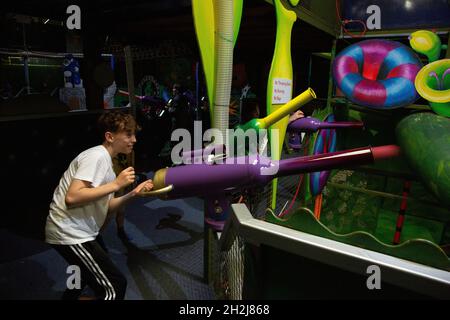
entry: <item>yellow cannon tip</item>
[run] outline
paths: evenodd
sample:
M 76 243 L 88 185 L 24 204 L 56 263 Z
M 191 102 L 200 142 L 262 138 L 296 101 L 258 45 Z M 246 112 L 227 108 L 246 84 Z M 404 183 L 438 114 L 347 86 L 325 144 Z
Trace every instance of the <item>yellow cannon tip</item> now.
M 311 96 L 315 99 L 317 98 L 316 94 L 312 88 L 308 88 L 307 90 L 308 90 Z

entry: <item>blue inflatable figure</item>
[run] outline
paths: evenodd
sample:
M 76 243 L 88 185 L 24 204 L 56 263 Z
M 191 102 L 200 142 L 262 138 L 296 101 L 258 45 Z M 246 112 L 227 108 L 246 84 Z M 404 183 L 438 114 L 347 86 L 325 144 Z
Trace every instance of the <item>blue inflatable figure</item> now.
M 78 61 L 74 58 L 72 54 L 67 54 L 69 55 L 66 55 L 63 62 L 64 70 L 65 87 L 68 88 L 81 88 L 83 87 L 81 78 L 79 70 L 80 70 Z

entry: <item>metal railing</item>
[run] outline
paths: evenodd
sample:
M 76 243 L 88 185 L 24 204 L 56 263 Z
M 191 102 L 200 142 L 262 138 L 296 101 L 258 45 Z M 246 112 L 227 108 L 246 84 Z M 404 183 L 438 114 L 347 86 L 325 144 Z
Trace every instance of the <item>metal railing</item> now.
M 421 294 L 442 299 L 450 299 L 450 272 L 412 262 L 376 252 L 320 237 L 260 220 L 253 217 L 244 204 L 233 204 L 231 216 L 226 225 L 217 243 L 219 258 L 220 281 L 224 293 L 221 298 L 230 299 L 242 299 L 242 293 L 244 269 L 245 264 L 243 251 L 246 243 L 258 245 L 266 245 L 328 265 L 344 270 L 367 276 L 366 272 L 367 266 L 376 265 L 380 268 L 384 282 Z

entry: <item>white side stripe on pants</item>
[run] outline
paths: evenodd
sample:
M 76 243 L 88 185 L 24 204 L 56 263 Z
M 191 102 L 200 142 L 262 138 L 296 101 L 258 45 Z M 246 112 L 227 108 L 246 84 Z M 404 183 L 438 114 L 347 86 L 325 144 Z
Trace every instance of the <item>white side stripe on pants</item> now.
M 105 300 L 109 300 L 110 293 L 107 285 L 103 279 L 99 278 L 98 274 L 95 270 L 93 265 L 88 261 L 82 252 L 80 252 L 76 245 L 71 245 L 69 246 L 72 250 L 80 259 L 88 269 L 94 276 L 97 281 L 100 285 L 101 286 L 105 288 L 106 296 L 105 295 Z
M 78 244 L 77 246 L 83 251 L 84 251 L 88 258 L 91 260 L 95 267 L 106 282 L 111 291 L 112 295 L 111 300 L 115 300 L 116 296 L 116 294 L 114 288 L 111 283 L 107 277 L 103 272 L 100 267 L 93 258 L 92 256 L 87 249 L 82 246 L 82 244 Z
M 103 272 L 92 256 L 80 243 L 76 245 L 70 246 L 71 248 L 95 277 L 98 283 L 104 288 L 106 293 L 105 300 L 114 300 L 116 295 L 114 289 L 109 280 Z

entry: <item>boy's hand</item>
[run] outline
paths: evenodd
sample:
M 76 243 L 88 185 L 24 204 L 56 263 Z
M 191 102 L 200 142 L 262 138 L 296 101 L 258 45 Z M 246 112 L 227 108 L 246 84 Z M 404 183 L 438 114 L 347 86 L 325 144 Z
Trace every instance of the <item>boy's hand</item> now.
M 304 113 L 301 110 L 297 110 L 296 112 L 292 114 L 289 118 L 289 123 L 296 120 L 300 118 L 303 118 L 304 117 Z
M 124 169 L 115 180 L 115 183 L 119 186 L 119 190 L 131 184 L 135 181 L 135 172 L 133 167 L 129 167 L 125 169 Z
M 154 185 L 151 179 L 148 179 L 140 184 L 134 189 L 133 190 L 133 195 L 139 195 L 140 192 L 148 192 L 152 190 Z

